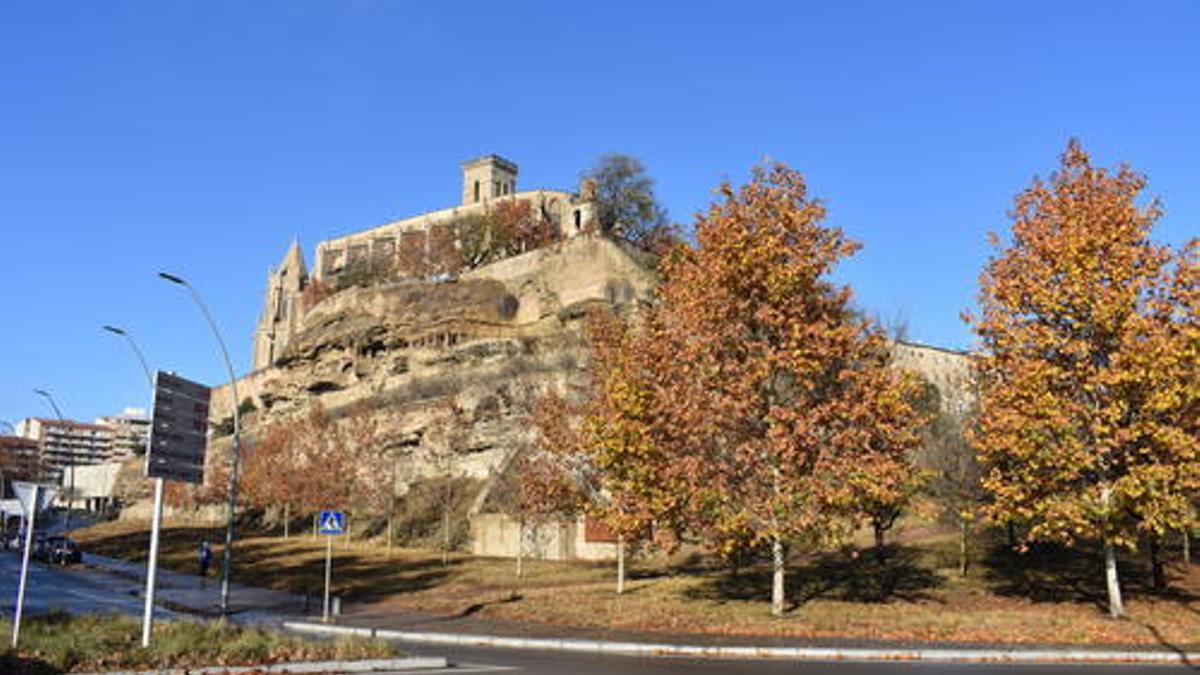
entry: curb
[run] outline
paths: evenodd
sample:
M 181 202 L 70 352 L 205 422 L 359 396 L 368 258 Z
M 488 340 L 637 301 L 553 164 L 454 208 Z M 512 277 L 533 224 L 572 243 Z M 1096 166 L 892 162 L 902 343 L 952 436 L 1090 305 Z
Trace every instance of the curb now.
M 921 661 L 937 663 L 990 662 L 998 663 L 1075 664 L 1102 663 L 1188 665 L 1200 663 L 1200 653 L 1031 649 L 941 649 L 935 648 L 897 649 L 694 645 L 663 643 L 613 642 L 597 640 L 542 638 L 519 638 L 483 635 L 404 631 L 327 625 L 303 622 L 284 622 L 283 628 L 297 632 L 339 635 L 346 635 L 429 644 L 547 650 L 652 657 L 689 657 L 831 661 Z
M 428 669 L 443 669 L 448 667 L 448 661 L 442 657 L 421 657 L 419 658 L 379 659 L 370 660 L 281 663 L 255 666 L 215 666 L 192 668 L 174 668 L 151 670 L 108 671 L 89 675 L 235 675 L 241 673 L 273 673 L 304 674 L 333 673 L 367 673 L 381 671 Z

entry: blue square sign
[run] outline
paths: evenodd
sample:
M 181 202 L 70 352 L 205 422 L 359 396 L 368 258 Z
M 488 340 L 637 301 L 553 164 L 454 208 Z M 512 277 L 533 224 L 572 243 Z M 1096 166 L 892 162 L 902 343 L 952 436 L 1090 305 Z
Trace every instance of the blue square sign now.
M 319 513 L 319 533 L 323 535 L 340 535 L 345 534 L 345 517 L 343 512 L 339 511 L 326 510 Z

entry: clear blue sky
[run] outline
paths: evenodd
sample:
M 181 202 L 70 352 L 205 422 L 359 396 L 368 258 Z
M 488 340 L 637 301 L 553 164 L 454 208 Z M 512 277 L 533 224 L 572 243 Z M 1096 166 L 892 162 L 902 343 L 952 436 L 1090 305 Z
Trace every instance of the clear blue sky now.
M 1004 230 L 1011 198 L 1036 174 L 1049 172 L 1070 136 L 1078 136 L 1100 162 L 1128 161 L 1146 173 L 1167 207 L 1158 238 L 1176 244 L 1200 229 L 1200 2 L 625 2 L 181 1 L 33 1 L 0 3 L 0 227 L 6 264 L 0 337 L 0 419 L 48 413 L 31 388 L 50 387 L 70 417 L 87 418 L 148 401 L 147 387 L 127 347 L 98 328 L 112 322 L 131 329 L 153 364 L 211 384 L 225 377 L 208 329 L 182 290 L 155 278 L 160 269 L 184 275 L 205 295 L 225 334 L 239 372 L 247 370 L 265 275 L 296 235 L 309 255 L 318 240 L 457 202 L 460 160 L 493 151 L 519 162 L 521 186 L 572 187 L 580 170 L 604 151 L 625 151 L 644 159 L 673 218 L 689 221 L 722 179 L 741 181 L 762 157 L 786 161 L 809 176 L 814 193 L 828 200 L 830 220 L 866 246 L 838 275 L 855 287 L 860 304 L 884 314 L 905 313 L 915 339 L 952 348 L 970 346 L 958 313 L 972 304 L 988 229 Z

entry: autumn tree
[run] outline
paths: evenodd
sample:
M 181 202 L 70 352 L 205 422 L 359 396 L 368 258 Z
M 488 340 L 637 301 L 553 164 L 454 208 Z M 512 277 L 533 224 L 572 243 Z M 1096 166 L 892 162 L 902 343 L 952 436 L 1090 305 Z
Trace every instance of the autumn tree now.
M 393 434 L 389 417 L 360 404 L 338 419 L 331 415 L 318 403 L 313 403 L 302 416 L 273 423 L 245 459 L 239 483 L 249 503 L 262 507 L 283 506 L 286 535 L 292 507 L 307 511 L 335 508 L 345 509 L 354 514 L 390 515 L 393 484 L 391 445 Z
M 1116 618 L 1124 613 L 1117 571 L 1116 548 L 1134 548 L 1140 535 L 1178 529 L 1185 520 L 1189 497 L 1195 494 L 1198 476 L 1196 421 L 1197 382 L 1196 305 L 1185 300 L 1195 294 L 1195 258 L 1152 243 L 1150 233 L 1161 212 L 1157 202 L 1144 202 L 1145 178 L 1125 165 L 1112 169 L 1095 167 L 1077 142 L 1071 141 L 1049 181 L 1038 180 L 1016 197 L 1010 242 L 992 238 L 997 251 L 982 273 L 978 315 L 968 317 L 985 350 L 975 362 L 980 390 L 980 412 L 971 436 L 985 468 L 984 484 L 991 498 L 987 514 L 999 523 L 1016 516 L 1028 524 L 1027 539 L 1071 543 L 1092 538 L 1102 543 L 1110 613 Z
M 559 222 L 549 213 L 536 207 L 527 199 L 505 199 L 489 203 L 482 213 L 465 216 L 456 223 L 456 228 L 462 265 L 469 269 L 507 257 L 546 246 L 560 239 Z
M 849 476 L 854 502 L 873 532 L 875 556 L 881 565 L 886 561 L 885 534 L 891 529 L 919 491 L 927 486 L 930 475 L 915 468 L 914 453 L 925 440 L 924 428 L 935 417 L 926 405 L 927 392 L 922 379 L 915 373 L 878 368 L 877 363 L 873 376 L 879 379 L 877 384 L 864 386 L 873 398 L 863 402 L 850 422 L 851 426 L 865 436 L 859 445 L 857 460 Z
M 291 424 L 276 423 L 270 425 L 251 446 L 241 471 L 240 484 L 247 503 L 263 508 L 282 507 L 285 539 L 289 536 L 293 507 L 305 504 L 309 501 L 304 493 L 310 486 L 305 482 L 302 470 L 307 460 L 299 455 L 295 434 L 302 431 Z
M 851 291 L 828 280 L 836 264 L 859 248 L 837 229 L 824 226 L 825 206 L 809 196 L 802 175 L 784 166 L 756 167 L 753 181 L 737 190 L 723 184 L 718 200 L 695 223 L 697 245 L 680 247 L 662 261 L 656 307 L 648 312 L 639 335 L 649 345 L 656 404 L 663 406 L 658 422 L 670 460 L 664 463 L 686 486 L 686 504 L 678 511 L 692 515 L 691 527 L 719 545 L 741 542 L 770 545 L 773 561 L 772 613 L 782 614 L 785 606 L 786 545 L 791 541 L 829 542 L 845 532 L 858 516 L 873 474 L 881 494 L 906 480 L 910 468 L 902 458 L 917 441 L 918 415 L 912 407 L 911 381 L 888 367 L 889 353 L 886 337 L 850 307 Z
M 932 418 L 925 432 L 925 446 L 916 461 L 917 466 L 929 475 L 924 489 L 936 505 L 940 521 L 955 526 L 959 536 L 959 574 L 966 577 L 970 564 L 970 537 L 985 495 L 981 482 L 982 470 L 974 449 L 966 440 L 966 431 L 970 423 L 972 412 L 947 409 L 936 389 L 929 384 L 929 395 L 923 403 L 923 408 Z
M 536 444 L 522 445 L 514 453 L 507 465 L 501 468 L 491 496 L 501 512 L 515 520 L 518 526 L 517 551 L 515 573 L 519 579 L 524 575 L 524 558 L 530 536 L 538 531 L 540 525 L 555 518 L 574 515 L 582 502 L 577 485 L 573 479 L 562 471 L 554 453 L 545 451 Z
M 601 231 L 652 250 L 664 248 L 678 239 L 664 209 L 655 198 L 653 178 L 649 176 L 640 160 L 629 155 L 609 153 L 600 156 L 590 168 L 583 172 L 580 178 L 594 190 L 597 212 L 597 223 Z

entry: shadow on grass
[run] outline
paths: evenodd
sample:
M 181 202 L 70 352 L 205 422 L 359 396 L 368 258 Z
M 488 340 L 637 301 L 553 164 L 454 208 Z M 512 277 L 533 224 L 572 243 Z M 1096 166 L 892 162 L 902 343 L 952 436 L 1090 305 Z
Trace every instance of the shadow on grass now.
M 333 550 L 333 592 L 349 601 L 363 602 L 398 594 L 426 590 L 447 581 L 462 563 L 453 558 L 445 565 L 434 556 L 417 560 L 397 560 L 395 564 L 382 564 L 378 556 L 364 555 L 342 549 L 339 543 Z M 302 595 L 320 595 L 324 584 L 324 551 L 297 535 L 292 546 L 286 540 L 254 541 L 239 541 L 234 552 L 233 582 Z M 186 574 L 196 574 L 198 548 L 201 541 L 209 541 L 214 547 L 214 561 L 218 576 L 224 528 L 174 527 L 163 529 L 160 541 L 160 564 L 169 569 Z M 149 537 L 143 530 L 89 539 L 80 546 L 89 553 L 141 562 L 146 560 Z
M 985 579 L 997 595 L 1021 597 L 1036 602 L 1071 602 L 1089 604 L 1104 612 L 1108 611 L 1108 599 L 1101 554 L 1095 546 L 1067 547 L 1055 544 L 1031 544 L 1028 551 L 1020 554 L 998 541 L 989 547 L 984 559 Z M 1118 556 L 1121 590 L 1124 597 L 1149 597 L 1178 602 L 1186 609 L 1195 612 L 1188 604 L 1200 600 L 1199 596 L 1175 585 L 1156 591 L 1151 587 L 1147 565 L 1140 557 L 1126 553 Z
M 814 599 L 823 598 L 857 602 L 875 602 L 936 600 L 929 592 L 942 584 L 941 577 L 921 563 L 919 549 L 893 545 L 886 548 L 886 562 L 881 565 L 870 551 L 855 558 L 842 553 L 825 554 L 788 569 L 787 579 L 788 595 L 792 600 L 792 609 Z M 727 572 L 685 592 L 685 597 L 723 602 L 732 600 L 753 601 L 771 597 L 772 571 L 763 564 L 737 572 Z
M 0 655 L 0 672 L 10 675 L 56 675 L 65 671 L 55 667 L 44 661 L 36 659 L 18 657 L 10 653 Z

